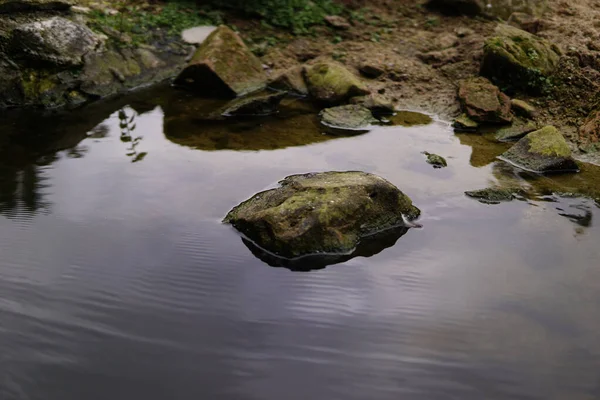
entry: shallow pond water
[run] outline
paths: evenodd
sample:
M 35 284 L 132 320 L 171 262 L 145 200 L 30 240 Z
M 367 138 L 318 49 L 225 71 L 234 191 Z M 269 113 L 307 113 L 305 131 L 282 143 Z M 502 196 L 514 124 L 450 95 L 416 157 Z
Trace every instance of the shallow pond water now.
M 598 168 L 586 165 L 580 174 L 544 177 L 524 173 L 494 158 L 508 147 L 482 136 L 453 134 L 447 123 L 434 120 L 427 125 L 379 127 L 355 136 L 324 135 L 310 106 L 289 100 L 280 117 L 227 124 L 201 121 L 199 110 L 207 105 L 165 87 L 86 107 L 71 114 L 42 117 L 25 113 L 1 115 L 0 131 L 0 400 L 143 399 L 596 399 L 600 397 L 600 229 L 598 225 Z M 292 271 L 286 264 L 275 268 L 257 257 L 234 230 L 220 222 L 232 206 L 290 174 L 329 170 L 361 170 L 381 175 L 406 192 L 423 212 L 421 229 L 411 229 L 354 258 L 308 272 Z M 528 188 L 528 198 L 488 206 L 464 196 L 463 192 L 492 185 L 518 185 Z M 426 163 L 422 150 L 445 156 L 450 166 L 436 170 Z

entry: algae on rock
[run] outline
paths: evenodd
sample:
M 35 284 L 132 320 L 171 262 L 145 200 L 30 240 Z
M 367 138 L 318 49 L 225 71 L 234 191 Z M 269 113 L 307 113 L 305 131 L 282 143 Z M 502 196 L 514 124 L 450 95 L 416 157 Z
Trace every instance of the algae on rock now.
M 369 92 L 365 85 L 353 74 L 343 66 L 332 62 L 322 62 L 309 66 L 305 67 L 304 72 L 308 88 L 311 95 L 315 100 L 331 105 L 335 105 L 343 103 L 355 96 L 360 96 L 368 94 Z

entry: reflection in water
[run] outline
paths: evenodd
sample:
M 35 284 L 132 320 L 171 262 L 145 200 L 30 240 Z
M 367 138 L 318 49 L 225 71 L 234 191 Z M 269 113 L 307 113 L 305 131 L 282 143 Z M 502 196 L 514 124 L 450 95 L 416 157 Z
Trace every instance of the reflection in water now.
M 120 140 L 125 143 L 129 144 L 126 155 L 131 158 L 131 162 L 133 163 L 141 161 L 147 156 L 147 152 L 139 152 L 137 148 L 143 138 L 140 136 L 133 136 L 133 132 L 135 131 L 136 127 L 135 119 L 137 115 L 135 110 L 131 109 L 129 110 L 131 117 L 128 116 L 126 108 L 123 108 L 118 111 L 119 125 L 121 131 Z
M 288 259 L 280 257 L 264 250 L 248 239 L 242 238 L 243 243 L 247 246 L 254 256 L 273 267 L 282 267 L 294 271 L 309 271 L 323 269 L 331 265 L 345 262 L 356 257 L 371 257 L 396 244 L 399 238 L 408 233 L 408 228 L 404 227 L 397 227 L 363 238 L 357 247 L 351 254 L 329 255 L 314 255 L 293 259 Z

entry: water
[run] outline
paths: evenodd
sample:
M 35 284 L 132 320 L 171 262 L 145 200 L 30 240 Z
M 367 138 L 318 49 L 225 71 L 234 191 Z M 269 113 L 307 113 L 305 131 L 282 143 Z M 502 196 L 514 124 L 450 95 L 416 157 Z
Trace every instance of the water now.
M 366 134 L 349 137 L 323 136 L 310 107 L 292 103 L 280 118 L 224 125 L 193 120 L 202 104 L 163 88 L 159 98 L 153 90 L 85 108 L 67 116 L 3 115 L 0 144 L 0 400 L 213 399 L 591 399 L 600 398 L 600 287 L 598 205 L 592 199 L 556 193 L 575 192 L 598 196 L 598 169 L 587 165 L 581 174 L 545 178 L 523 173 L 493 158 L 505 149 L 480 136 L 454 135 L 446 123 L 437 120 L 426 126 L 377 128 Z M 270 266 L 254 256 L 233 229 L 219 222 L 232 206 L 290 174 L 327 170 L 361 170 L 382 175 L 407 193 L 423 212 L 422 229 L 413 229 L 372 257 L 358 257 L 313 272 L 295 272 Z M 530 199 L 487 206 L 464 196 L 463 191 L 483 188 L 493 183 L 532 186 Z M 425 163 L 424 150 L 447 157 L 449 168 L 437 170 Z

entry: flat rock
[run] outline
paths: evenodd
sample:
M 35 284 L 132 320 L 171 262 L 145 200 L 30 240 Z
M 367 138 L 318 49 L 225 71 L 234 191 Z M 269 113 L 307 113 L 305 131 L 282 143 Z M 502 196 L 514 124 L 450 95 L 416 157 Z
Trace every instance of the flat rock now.
M 547 126 L 539 130 L 529 133 L 506 152 L 502 154 L 499 158 L 509 162 L 523 169 L 538 173 L 553 172 L 572 172 L 580 170 L 571 155 L 571 151 L 565 139 L 559 131 L 554 126 Z
M 339 64 L 331 62 L 322 62 L 309 66 L 305 67 L 304 72 L 305 79 L 311 96 L 316 100 L 320 102 L 332 105 L 340 104 L 355 96 L 367 95 L 369 92 L 365 85 L 360 80 L 360 79 L 343 66 Z
M 502 202 L 507 202 L 513 200 L 517 196 L 522 196 L 525 192 L 520 188 L 496 188 L 492 187 L 483 189 L 470 191 L 466 191 L 465 193 L 468 197 L 473 198 L 484 204 L 498 204 Z
M 388 181 L 378 176 L 362 172 L 333 172 L 313 173 L 289 176 L 280 182 L 280 187 L 259 193 L 232 209 L 224 219 L 258 246 L 280 257 L 293 258 L 319 253 L 348 254 L 354 250 L 362 239 L 376 233 L 399 226 L 418 217 L 420 212 L 408 197 Z
M 478 130 L 479 124 L 471 119 L 465 114 L 462 114 L 453 121 L 452 126 L 456 132 L 474 132 Z
M 528 122 L 520 121 L 516 121 L 512 126 L 498 130 L 495 135 L 496 140 L 503 142 L 515 141 L 520 139 L 529 133 L 534 131 L 538 129 L 538 125 L 534 122 L 530 121 Z
M 374 123 L 378 122 L 373 116 L 370 110 L 360 105 L 345 105 L 325 109 L 319 114 L 322 124 L 332 128 L 352 130 L 363 130 Z
M 246 46 L 242 40 L 236 33 L 226 26 L 220 26 L 210 34 L 198 49 L 186 68 L 181 72 L 175 80 L 176 85 L 192 90 L 206 97 L 226 97 L 231 98 L 245 95 L 263 89 L 267 83 L 267 77 L 260 61 Z
M 503 124 L 512 122 L 511 106 L 510 99 L 488 80 L 484 78 L 471 78 L 461 82 L 458 93 L 459 100 L 466 115 L 473 121 L 482 123 Z

